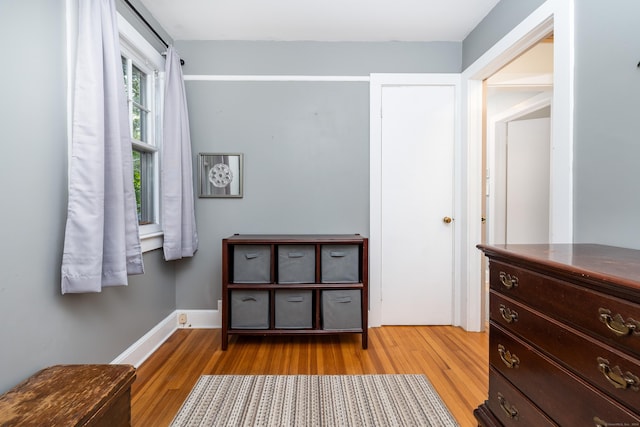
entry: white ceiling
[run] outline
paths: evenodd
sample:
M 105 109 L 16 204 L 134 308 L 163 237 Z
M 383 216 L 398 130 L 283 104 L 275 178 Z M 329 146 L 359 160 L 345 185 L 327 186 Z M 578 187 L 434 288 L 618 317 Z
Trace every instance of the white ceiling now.
M 462 41 L 479 22 L 486 16 L 499 0 L 269 0 L 140 0 L 174 40 L 231 40 L 328 41 Z

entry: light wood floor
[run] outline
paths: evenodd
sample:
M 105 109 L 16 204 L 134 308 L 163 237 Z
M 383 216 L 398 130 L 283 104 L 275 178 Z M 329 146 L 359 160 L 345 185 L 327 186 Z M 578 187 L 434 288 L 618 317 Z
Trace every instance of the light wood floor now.
M 468 333 L 457 327 L 445 326 L 411 327 L 407 326 L 388 326 L 369 329 L 369 349 L 362 351 L 360 334 L 350 334 L 334 336 L 294 337 L 232 337 L 227 351 L 220 351 L 220 329 L 179 329 L 139 368 L 132 389 L 132 426 L 165 426 L 169 424 L 200 375 L 217 374 L 397 374 L 420 373 L 425 374 L 462 427 L 477 426 L 472 411 L 486 399 L 488 387 L 488 333 Z

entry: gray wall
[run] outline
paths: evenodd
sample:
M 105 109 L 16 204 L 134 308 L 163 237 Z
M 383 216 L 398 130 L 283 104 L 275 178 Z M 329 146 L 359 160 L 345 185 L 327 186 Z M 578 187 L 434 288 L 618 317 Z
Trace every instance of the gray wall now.
M 640 248 L 640 166 L 640 70 L 636 66 L 640 60 L 640 30 L 637 19 L 640 15 L 640 2 L 633 0 L 617 0 L 614 7 L 612 3 L 595 0 L 580 0 L 575 3 L 576 18 L 575 87 L 575 111 L 574 162 L 575 166 L 574 205 L 574 239 L 579 242 L 596 242 L 636 248 Z
M 186 81 L 194 164 L 199 152 L 241 152 L 245 155 L 244 199 L 196 199 L 196 213 L 200 247 L 195 257 L 177 268 L 176 300 L 178 308 L 201 309 L 217 308 L 217 301 L 221 296 L 221 239 L 235 233 L 352 233 L 369 234 L 369 86 L 366 82 L 226 82 Z M 186 62 L 184 74 L 271 75 L 368 75 L 372 72 L 459 72 L 461 43 L 328 43 L 288 42 L 226 42 L 176 41 L 176 47 Z
M 462 52 L 462 71 L 470 65 L 476 60 L 536 9 L 546 1 L 544 0 L 501 0 L 464 40 Z
M 0 182 L 2 186 L 2 209 L 0 215 L 0 310 L 2 317 L 0 363 L 0 393 L 5 391 L 40 369 L 53 364 L 72 363 L 108 363 L 121 353 L 175 309 L 175 274 L 173 265 L 163 262 L 160 251 L 149 252 L 144 258 L 147 274 L 132 277 L 128 288 L 110 288 L 99 294 L 77 295 L 60 295 L 60 273 L 67 198 L 66 184 L 67 176 L 65 0 L 2 0 L 0 4 L 0 36 L 5 42 L 4 59 L 0 68 L 0 121 L 3 133 L 0 160 Z
M 177 41 L 174 45 L 186 63 L 182 71 L 186 74 L 257 75 L 362 75 L 367 76 L 372 73 L 427 72 L 459 72 L 461 68 L 461 56 L 462 44 L 457 42 L 305 42 L 207 41 Z

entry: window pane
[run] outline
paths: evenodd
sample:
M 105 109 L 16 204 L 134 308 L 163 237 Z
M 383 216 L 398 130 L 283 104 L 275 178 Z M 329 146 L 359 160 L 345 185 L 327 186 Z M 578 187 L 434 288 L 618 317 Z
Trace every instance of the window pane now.
M 132 85 L 133 95 L 132 97 L 133 101 L 143 106 L 146 106 L 146 80 L 147 76 L 141 70 L 134 66 L 133 65 L 132 76 Z
M 141 171 L 140 158 L 141 152 L 134 150 L 132 151 L 133 159 L 134 188 L 135 193 L 138 216 L 138 221 L 140 221 L 141 201 Z
M 127 96 L 129 91 L 128 84 L 128 79 L 127 64 L 127 60 L 125 57 L 121 57 L 122 63 L 123 72 L 124 80 L 125 91 L 127 94 Z
M 123 51 L 122 65 L 129 110 L 129 120 L 131 132 L 133 165 L 133 178 L 138 220 L 140 225 L 154 224 L 158 222 L 156 207 L 158 202 L 155 198 L 158 184 L 155 180 L 158 154 L 154 151 L 150 151 L 143 145 L 154 144 L 153 137 L 154 116 L 155 112 L 149 103 L 153 100 L 153 91 L 158 90 L 152 85 L 155 76 L 146 73 L 135 65 L 129 57 Z
M 147 142 L 147 112 L 143 110 L 135 104 L 132 108 L 132 137 L 139 141 Z
M 154 183 L 153 176 L 153 153 L 143 151 L 135 149 L 133 151 L 134 187 L 137 207 L 138 219 L 140 225 L 149 224 L 154 222 L 154 196 L 153 187 Z

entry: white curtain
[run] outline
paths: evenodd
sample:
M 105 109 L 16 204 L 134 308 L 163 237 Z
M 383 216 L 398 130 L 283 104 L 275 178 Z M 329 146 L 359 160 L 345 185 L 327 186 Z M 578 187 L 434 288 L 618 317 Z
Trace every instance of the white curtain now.
M 115 5 L 114 0 L 81 0 L 79 4 L 77 54 L 75 74 L 71 156 L 69 171 L 69 200 L 62 265 L 62 293 L 100 292 L 103 287 L 127 285 L 127 275 L 144 273 L 133 184 L 133 171 L 126 96 L 123 79 Z
M 183 77 L 179 56 L 171 45 L 167 51 L 165 67 L 166 77 L 166 83 L 164 103 L 164 111 L 162 176 L 161 180 L 164 241 L 163 247 L 165 260 L 172 260 L 193 256 L 198 247 L 198 239 L 195 220 L 191 146 L 186 96 Z

